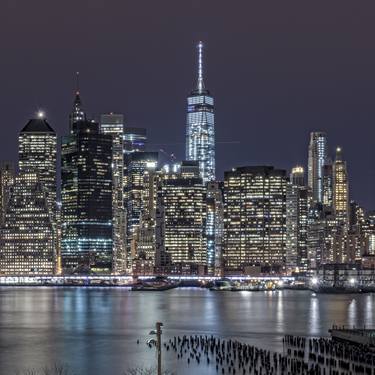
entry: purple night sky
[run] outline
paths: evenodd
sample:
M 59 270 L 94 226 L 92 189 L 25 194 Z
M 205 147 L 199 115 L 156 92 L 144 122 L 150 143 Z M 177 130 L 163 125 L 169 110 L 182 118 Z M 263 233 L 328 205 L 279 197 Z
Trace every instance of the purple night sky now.
M 129 126 L 147 127 L 149 134 L 150 150 L 162 148 L 184 159 L 186 97 L 195 84 L 195 43 L 201 39 L 205 44 L 205 82 L 216 100 L 217 176 L 222 179 L 224 170 L 241 165 L 269 164 L 289 169 L 296 164 L 306 164 L 309 131 L 327 131 L 331 155 L 337 145 L 342 145 L 349 169 L 351 197 L 369 209 L 375 209 L 375 41 L 375 1 L 336 0 L 294 1 L 206 0 L 202 1 L 158 0 L 91 0 L 81 1 L 1 0 L 0 9 L 0 101 L 2 109 L 0 159 L 17 159 L 17 133 L 40 107 L 46 111 L 48 120 L 60 136 L 68 132 L 68 115 L 72 105 L 76 71 L 80 71 L 82 100 L 87 113 L 94 117 L 104 112 L 124 113 Z

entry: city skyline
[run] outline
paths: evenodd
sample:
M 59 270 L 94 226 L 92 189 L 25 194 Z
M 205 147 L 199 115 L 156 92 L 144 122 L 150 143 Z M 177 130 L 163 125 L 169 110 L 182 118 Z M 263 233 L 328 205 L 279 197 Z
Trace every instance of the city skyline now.
M 185 100 L 195 80 L 195 44 L 202 39 L 206 45 L 205 59 L 209 70 L 207 84 L 215 98 L 217 178 L 222 179 L 224 171 L 239 165 L 272 165 L 290 170 L 295 164 L 308 165 L 306 148 L 310 131 L 326 131 L 331 156 L 338 144 L 343 147 L 348 165 L 352 197 L 369 209 L 375 206 L 373 190 L 375 177 L 372 165 L 375 113 L 373 107 L 375 76 L 372 68 L 375 57 L 371 38 L 373 27 L 370 16 L 375 5 L 352 6 L 340 1 L 340 12 L 331 4 L 325 5 L 325 12 L 319 12 L 319 6 L 302 11 L 301 5 L 281 7 L 274 2 L 277 12 L 272 13 L 262 4 L 243 4 L 226 11 L 231 28 L 226 28 L 224 34 L 220 27 L 224 9 L 216 2 L 216 17 L 206 19 L 210 2 L 197 6 L 201 13 L 186 5 L 176 14 L 176 22 L 169 21 L 165 27 L 156 17 L 154 34 L 145 19 L 136 26 L 128 13 L 123 23 L 115 12 L 123 15 L 127 5 L 116 5 L 108 11 L 112 17 L 103 18 L 96 7 L 89 9 L 88 26 L 101 22 L 103 31 L 91 26 L 91 33 L 74 32 L 75 43 L 67 43 L 57 30 L 73 35 L 66 25 L 60 23 L 47 34 L 40 25 L 49 26 L 54 18 L 45 17 L 39 26 L 42 15 L 56 14 L 48 4 L 38 13 L 39 5 L 35 5 L 35 19 L 27 20 L 22 11 L 16 22 L 11 40 L 4 40 L 4 46 L 13 52 L 4 57 L 0 98 L 5 109 L 0 158 L 16 160 L 17 131 L 40 106 L 45 109 L 48 120 L 61 137 L 67 129 L 66 114 L 70 112 L 76 71 L 81 71 L 81 93 L 85 110 L 98 118 L 101 113 L 124 113 L 127 126 L 148 128 L 150 150 L 161 148 L 183 160 L 186 112 Z M 19 7 L 15 5 L 4 10 L 5 20 L 0 27 L 3 35 L 9 35 L 10 30 L 6 15 L 13 16 Z M 78 3 L 73 12 L 69 12 L 70 26 L 74 25 L 86 9 Z M 29 50 L 32 46 L 34 61 L 22 59 L 22 51 Z M 150 4 L 157 17 L 166 8 Z M 138 17 L 141 13 L 140 6 L 134 5 L 131 14 Z M 354 11 L 357 15 L 348 25 L 347 20 Z M 176 12 L 176 5 L 170 4 L 170 12 Z M 186 22 L 194 16 L 194 24 Z M 292 141 L 293 147 L 284 147 Z
M 26 375 L 130 375 L 305 374 L 375 374 L 375 46 L 375 3 L 340 0 L 307 2 L 270 0 L 266 2 L 213 0 L 176 1 L 84 0 L 59 2 L 2 0 L 0 7 L 0 43 L 3 53 L 0 62 L 0 100 L 2 111 L 0 146 L 0 373 Z

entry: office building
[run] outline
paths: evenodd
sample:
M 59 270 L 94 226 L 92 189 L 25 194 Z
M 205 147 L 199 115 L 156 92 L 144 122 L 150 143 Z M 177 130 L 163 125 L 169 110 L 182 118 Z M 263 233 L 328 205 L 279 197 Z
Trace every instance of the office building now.
M 323 167 L 326 163 L 327 159 L 327 138 L 326 133 L 320 132 L 312 132 L 310 135 L 310 139 L 308 157 L 308 185 L 310 189 L 312 196 L 313 202 L 317 203 L 321 203 L 323 200 Z
M 112 237 L 112 222 L 113 218 L 112 207 L 112 136 L 100 133 L 98 124 L 92 121 L 78 121 L 73 124 L 72 133 L 68 136 L 63 137 L 62 144 L 61 167 L 62 192 L 62 245 L 61 249 L 62 267 L 66 272 L 77 273 L 99 272 L 108 273 L 112 271 L 112 252 L 113 248 Z
M 121 114 L 114 114 L 104 114 L 101 116 L 100 129 L 101 133 L 109 135 L 112 137 L 112 210 L 113 216 L 112 221 L 113 227 L 113 273 L 118 274 L 122 274 L 126 272 L 127 265 L 126 264 L 126 245 L 125 241 L 126 231 L 126 226 L 124 200 L 124 116 Z
M 19 134 L 19 173 L 36 173 L 45 189 L 52 214 L 56 209 L 56 204 L 57 184 L 56 180 L 57 154 L 57 137 L 55 132 L 46 120 L 43 113 L 39 112 L 38 118 L 30 119 Z
M 224 173 L 224 248 L 223 255 L 226 272 L 233 273 L 243 272 L 246 267 L 257 265 L 270 268 L 282 269 L 285 265 L 286 227 L 286 186 L 287 180 L 285 171 L 266 166 L 257 166 L 253 167 L 240 167 Z
M 25 276 L 36 275 L 51 275 L 55 273 L 56 260 L 55 245 L 55 234 L 53 217 L 47 197 L 46 191 L 44 186 L 40 179 L 38 174 L 34 173 L 23 172 L 16 177 L 12 187 L 5 215 L 4 225 L 1 229 L 0 244 L 0 274 L 5 275 Z
M 323 205 L 329 207 L 333 207 L 333 168 L 331 160 L 327 160 L 327 162 L 323 167 L 323 202 L 322 200 Z
M 308 189 L 304 181 L 304 171 L 303 167 L 296 167 L 292 169 L 290 180 L 287 184 L 286 191 L 286 264 L 288 271 L 292 272 L 301 271 L 306 271 L 308 266 L 307 245 L 308 204 Z
M 205 274 L 207 270 L 207 249 L 205 228 L 206 222 L 206 188 L 203 183 L 201 178 L 187 177 L 172 174 L 165 176 L 162 180 L 158 193 L 156 218 L 157 222 L 156 234 L 157 250 L 157 267 L 167 269 L 171 272 L 194 274 Z
M 129 127 L 125 126 L 127 127 L 124 127 L 124 153 L 127 154 L 134 152 L 140 152 L 145 151 L 145 149 L 147 141 L 147 133 L 145 128 Z
M 207 271 L 209 275 L 222 276 L 223 274 L 223 256 L 222 251 L 224 228 L 224 212 L 223 195 L 222 191 L 223 187 L 221 183 L 217 182 L 209 182 L 207 186 L 206 205 L 207 203 L 206 214 L 206 230 L 207 252 Z
M 349 187 L 347 170 L 346 163 L 342 157 L 342 149 L 339 147 L 337 147 L 336 152 L 336 157 L 333 166 L 333 205 L 336 217 L 339 223 L 346 225 L 348 224 L 349 214 Z
M 146 170 L 149 172 L 157 170 L 158 160 L 158 152 L 135 152 L 127 155 L 127 162 L 126 179 L 127 183 L 125 187 L 127 219 L 127 232 L 126 237 L 128 262 L 131 264 L 131 257 L 136 256 L 136 245 L 137 233 L 140 221 L 142 209 L 142 197 L 144 193 L 144 178 Z
M 14 163 L 10 161 L 0 161 L 0 227 L 3 225 L 7 206 L 9 200 L 10 194 L 10 190 L 14 182 L 15 176 L 15 170 Z
M 215 180 L 215 140 L 214 117 L 214 100 L 209 91 L 205 88 L 203 77 L 203 43 L 199 41 L 198 48 L 198 78 L 196 87 L 187 99 L 187 114 L 186 137 L 186 159 L 189 161 L 199 161 L 200 173 L 204 183 Z

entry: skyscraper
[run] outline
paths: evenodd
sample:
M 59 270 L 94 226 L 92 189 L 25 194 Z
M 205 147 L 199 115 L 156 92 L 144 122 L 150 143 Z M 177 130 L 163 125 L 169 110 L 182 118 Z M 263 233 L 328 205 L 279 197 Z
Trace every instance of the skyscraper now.
M 73 103 L 73 107 L 72 111 L 69 116 L 70 132 L 73 132 L 73 124 L 79 121 L 84 121 L 87 119 L 86 114 L 83 110 L 82 107 L 82 102 L 80 97 L 79 78 L 79 72 L 76 73 L 77 84 L 74 101 Z
M 326 163 L 327 159 L 327 140 L 326 133 L 322 132 L 312 132 L 310 135 L 310 139 L 308 157 L 308 185 L 310 189 L 312 196 L 313 202 L 317 203 L 321 203 L 323 200 L 323 167 Z
M 15 168 L 13 162 L 9 161 L 0 161 L 0 228 L 4 222 L 6 210 L 10 195 L 10 189 L 14 182 L 15 174 Z
M 192 161 L 198 161 L 201 175 L 204 183 L 215 180 L 215 140 L 214 117 L 214 101 L 210 93 L 205 87 L 203 77 L 203 43 L 199 42 L 197 47 L 198 49 L 198 78 L 196 87 L 187 98 L 187 115 L 186 138 L 186 159 Z
M 48 201 L 52 212 L 55 212 L 57 188 L 56 178 L 57 148 L 57 138 L 56 134 L 44 117 L 43 113 L 39 113 L 38 118 L 30 119 L 19 134 L 19 169 L 20 173 L 36 173 L 46 192 Z
M 218 182 L 210 182 L 207 184 L 206 205 L 206 230 L 207 252 L 207 258 L 208 274 L 218 276 L 222 275 L 223 270 L 222 267 L 222 248 L 224 228 L 224 209 L 222 189 L 222 184 Z
M 8 205 L 6 211 L 4 224 L 1 230 L 0 243 L 0 274 L 11 275 L 52 275 L 55 271 L 56 262 L 54 225 L 50 208 L 47 197 L 45 188 L 37 173 L 24 172 L 15 178 L 15 182 L 12 188 Z
M 287 183 L 286 194 L 286 264 L 289 271 L 294 271 L 299 270 L 306 271 L 308 266 L 307 245 L 308 204 L 308 189 L 305 185 L 304 178 L 304 171 L 303 167 L 294 167 L 292 171 L 289 182 Z
M 62 144 L 61 167 L 62 187 L 62 244 L 61 251 L 63 268 L 69 272 L 98 272 L 109 273 L 112 269 L 112 222 L 113 218 L 112 209 L 112 136 L 100 133 L 98 124 L 92 121 L 76 121 L 72 127 L 71 135 L 63 137 Z
M 159 236 L 157 240 L 158 246 L 158 259 L 167 259 L 172 268 L 172 272 L 189 273 L 197 273 L 202 274 L 206 271 L 207 261 L 207 250 L 205 229 L 206 213 L 206 189 L 202 182 L 202 178 L 190 177 L 185 177 L 178 173 L 173 173 L 164 177 L 158 190 L 157 211 L 156 219 Z
M 145 151 L 145 147 L 147 140 L 147 133 L 145 128 L 129 127 L 124 127 L 124 153 L 127 154 L 134 152 L 138 152 Z
M 333 205 L 333 168 L 331 160 L 327 160 L 326 164 L 323 167 L 323 200 L 322 202 L 324 206 L 332 207 Z
M 241 272 L 248 266 L 256 265 L 282 267 L 285 263 L 285 236 L 286 204 L 286 171 L 275 169 L 269 166 L 238 167 L 224 173 L 224 249 L 223 254 L 225 270 L 231 273 Z
M 112 221 L 113 225 L 113 273 L 118 274 L 125 273 L 126 269 L 126 247 L 125 240 L 126 226 L 124 202 L 124 116 L 121 114 L 103 114 L 101 117 L 100 128 L 102 134 L 106 134 L 112 136 L 112 181 L 113 185 L 112 196 L 112 201 L 113 217 Z
M 339 223 L 344 224 L 348 224 L 349 212 L 349 187 L 347 170 L 346 163 L 342 157 L 342 151 L 341 147 L 336 147 L 336 157 L 333 166 L 333 204 L 336 217 Z
M 125 187 L 127 219 L 127 232 L 126 237 L 129 265 L 131 261 L 130 256 L 134 256 L 136 252 L 136 247 L 137 233 L 140 221 L 142 209 L 142 197 L 144 193 L 145 186 L 144 185 L 144 176 L 147 171 L 151 172 L 157 170 L 158 160 L 158 152 L 133 152 L 126 156 L 127 162 L 126 179 L 127 183 Z

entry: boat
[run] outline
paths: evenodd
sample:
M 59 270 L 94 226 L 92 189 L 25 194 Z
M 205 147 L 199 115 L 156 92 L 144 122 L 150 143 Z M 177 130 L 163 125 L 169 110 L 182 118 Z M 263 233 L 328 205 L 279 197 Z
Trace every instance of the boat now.
M 131 289 L 133 291 L 164 291 L 169 290 L 175 288 L 179 286 L 179 283 L 173 282 L 168 281 L 167 279 L 158 277 L 154 280 L 146 280 L 148 281 L 143 280 L 132 286 Z
M 225 279 L 220 279 L 222 280 L 216 280 L 213 285 L 209 288 L 209 290 L 214 291 L 231 291 L 232 289 L 232 284 L 229 280 Z

